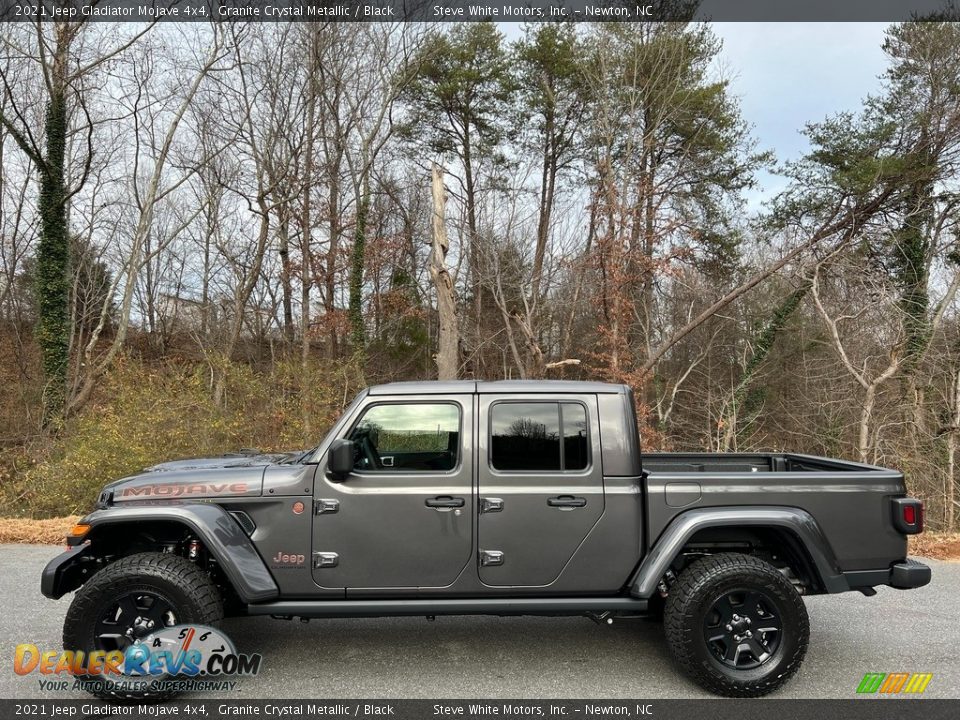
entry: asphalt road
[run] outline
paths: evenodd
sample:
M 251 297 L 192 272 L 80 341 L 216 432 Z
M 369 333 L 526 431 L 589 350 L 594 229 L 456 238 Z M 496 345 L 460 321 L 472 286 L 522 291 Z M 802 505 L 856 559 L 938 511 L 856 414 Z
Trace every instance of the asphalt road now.
M 277 698 L 691 698 L 707 696 L 677 671 L 668 654 L 661 626 L 650 621 L 624 621 L 601 627 L 584 618 L 502 618 L 466 617 L 427 619 L 312 620 L 309 624 L 260 618 L 228 620 L 223 627 L 241 651 L 263 653 L 264 661 L 260 676 L 243 681 L 230 699 Z M 884 588 L 872 599 L 857 593 L 807 598 L 811 627 L 810 649 L 800 672 L 776 697 L 851 698 L 864 672 L 933 672 L 925 697 L 960 697 L 960 563 L 931 562 L 934 581 L 923 589 L 905 592 Z M 43 649 L 60 649 L 61 623 L 71 596 L 52 602 L 39 594 L 39 575 L 46 561 L 60 551 L 57 547 L 0 545 L 0 698 L 66 699 L 70 693 L 40 693 L 36 675 L 16 676 L 11 669 L 15 645 L 28 641 Z

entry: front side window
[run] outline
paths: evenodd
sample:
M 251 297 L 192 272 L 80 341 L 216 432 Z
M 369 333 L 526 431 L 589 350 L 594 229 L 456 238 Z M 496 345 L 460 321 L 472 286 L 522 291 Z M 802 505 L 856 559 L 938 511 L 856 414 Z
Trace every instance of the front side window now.
M 495 469 L 505 471 L 556 471 L 585 469 L 589 464 L 586 414 L 584 406 L 578 403 L 536 402 L 522 403 L 496 403 L 491 409 L 491 464 Z
M 349 436 L 355 446 L 354 470 L 370 472 L 450 471 L 457 466 L 460 449 L 460 412 L 458 406 L 448 403 L 376 404 L 367 410 Z

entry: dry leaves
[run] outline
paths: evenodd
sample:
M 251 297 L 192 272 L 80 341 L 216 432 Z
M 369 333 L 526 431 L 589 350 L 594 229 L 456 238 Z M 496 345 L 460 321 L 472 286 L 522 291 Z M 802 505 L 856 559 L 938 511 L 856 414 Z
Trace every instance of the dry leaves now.
M 41 544 L 50 544 L 63 545 L 66 534 L 80 517 L 75 515 L 61 518 L 44 519 L 40 520 L 25 518 L 0 518 L 0 543 Z

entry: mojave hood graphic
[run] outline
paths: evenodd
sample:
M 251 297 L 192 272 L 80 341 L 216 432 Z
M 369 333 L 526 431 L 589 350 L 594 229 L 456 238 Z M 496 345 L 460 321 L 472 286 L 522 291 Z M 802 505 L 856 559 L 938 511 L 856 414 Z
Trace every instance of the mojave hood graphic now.
M 261 495 L 264 473 L 268 467 L 281 471 L 285 467 L 296 473 L 302 470 L 301 466 L 290 462 L 303 452 L 269 453 L 251 452 L 212 457 L 185 459 L 162 463 L 144 469 L 141 473 L 118 480 L 106 486 L 102 492 L 112 493 L 111 502 L 117 502 L 162 499 Z

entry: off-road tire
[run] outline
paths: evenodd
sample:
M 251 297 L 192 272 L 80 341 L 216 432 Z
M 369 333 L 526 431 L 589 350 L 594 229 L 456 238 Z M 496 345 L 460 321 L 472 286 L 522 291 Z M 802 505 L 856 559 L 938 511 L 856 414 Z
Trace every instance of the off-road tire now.
M 95 574 L 75 595 L 66 615 L 63 631 L 64 650 L 88 652 L 96 647 L 94 636 L 96 624 L 105 607 L 116 600 L 120 595 L 139 590 L 162 596 L 175 610 L 176 624 L 216 625 L 223 617 L 223 606 L 220 594 L 209 575 L 193 563 L 178 555 L 157 553 L 141 553 L 121 558 Z M 150 701 L 160 701 L 169 699 L 178 693 L 166 690 L 153 692 L 149 686 L 145 692 L 116 691 L 88 688 L 88 692 L 104 699 Z M 102 676 L 85 676 L 78 675 L 77 679 L 102 680 Z
M 722 553 L 698 560 L 685 569 L 670 590 L 665 609 L 664 625 L 669 647 L 677 663 L 692 680 L 710 692 L 728 697 L 759 697 L 778 689 L 797 671 L 805 655 L 809 639 L 809 620 L 803 600 L 788 579 L 773 566 L 755 557 L 736 553 Z M 742 589 L 761 592 L 776 604 L 782 629 L 778 646 L 758 667 L 747 669 L 729 667 L 712 652 L 705 637 L 704 626 L 716 600 L 728 593 L 735 593 Z

